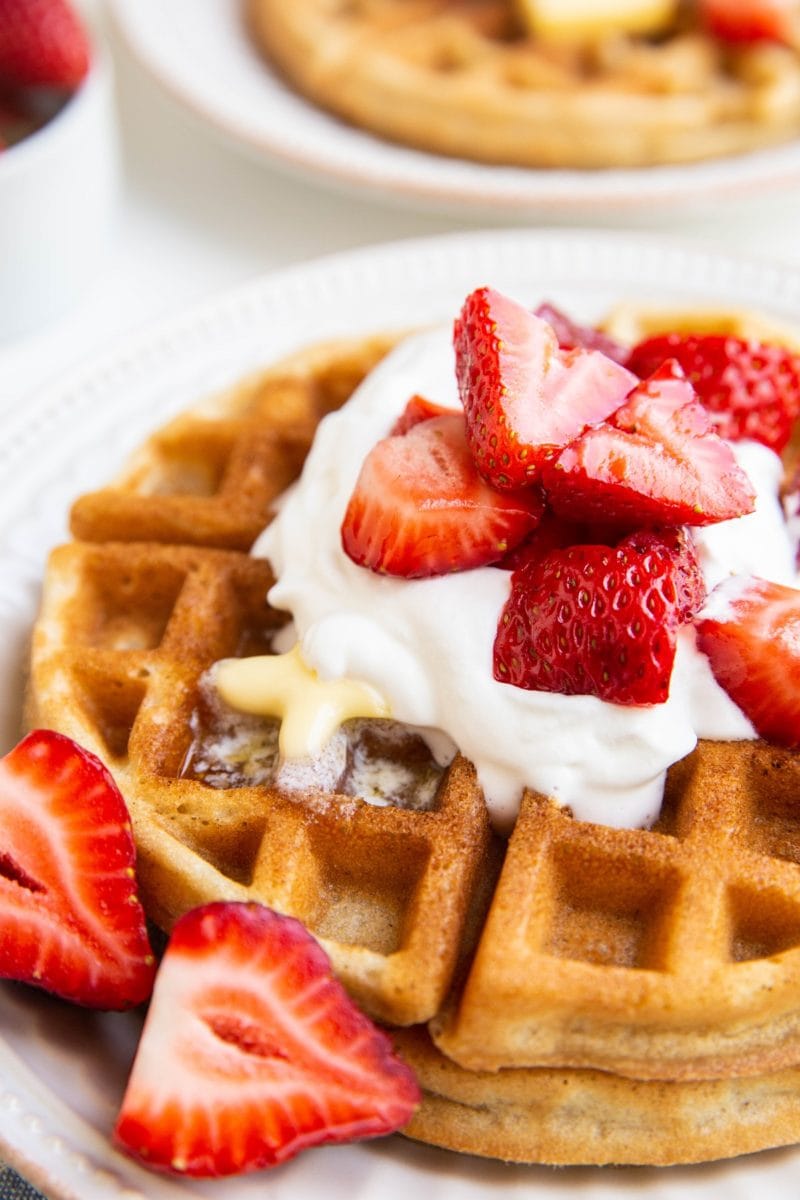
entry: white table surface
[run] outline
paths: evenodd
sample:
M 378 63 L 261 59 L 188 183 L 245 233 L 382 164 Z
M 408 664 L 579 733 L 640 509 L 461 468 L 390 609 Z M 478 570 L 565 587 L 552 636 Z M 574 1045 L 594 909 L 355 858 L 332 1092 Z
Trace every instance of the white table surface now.
M 487 224 L 361 198 L 296 178 L 271 165 L 251 159 L 162 92 L 131 57 L 112 30 L 102 0 L 81 0 L 88 17 L 110 46 L 116 67 L 118 112 L 123 159 L 123 179 L 114 241 L 104 268 L 75 308 L 55 324 L 15 342 L 0 344 L 0 410 L 13 409 L 42 384 L 131 331 L 190 306 L 227 287 L 272 270 L 334 251 L 401 238 L 429 235 Z M 715 243 L 723 247 L 800 263 L 800 186 L 795 190 L 717 204 L 704 212 L 636 216 L 636 225 Z

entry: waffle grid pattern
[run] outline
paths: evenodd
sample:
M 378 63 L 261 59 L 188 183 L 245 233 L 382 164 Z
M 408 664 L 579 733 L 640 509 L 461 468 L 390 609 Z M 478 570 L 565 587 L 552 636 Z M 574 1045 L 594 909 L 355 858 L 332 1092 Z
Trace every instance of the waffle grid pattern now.
M 312 101 L 384 137 L 440 153 L 490 162 L 531 166 L 589 168 L 694 161 L 745 151 L 795 136 L 800 132 L 800 54 L 787 46 L 762 43 L 728 51 L 703 34 L 687 5 L 670 35 L 654 41 L 614 36 L 588 47 L 546 46 L 528 34 L 512 0 L 304 0 L 289 6 L 278 0 L 248 0 L 249 25 L 267 57 Z
M 233 545 L 243 543 L 293 472 L 320 416 L 342 402 L 390 341 L 320 347 L 175 421 L 145 445 L 123 480 L 74 506 L 75 541 L 53 552 L 33 641 L 27 722 L 59 728 L 99 754 L 115 775 L 130 807 L 139 853 L 140 893 L 153 919 L 167 930 L 183 911 L 210 899 L 256 899 L 298 917 L 321 939 L 345 985 L 368 1012 L 395 1028 L 400 1049 L 419 1072 L 426 1102 L 407 1132 L 426 1141 L 492 1156 L 544 1162 L 675 1162 L 717 1157 L 799 1138 L 800 822 L 796 806 L 800 767 L 791 754 L 756 743 L 706 743 L 671 771 L 661 818 L 653 830 L 617 830 L 575 821 L 542 797 L 528 794 L 507 846 L 494 839 L 471 765 L 457 757 L 428 811 L 372 806 L 348 796 L 311 792 L 300 801 L 266 786 L 211 787 L 186 771 L 206 670 L 218 658 L 263 652 L 286 618 L 264 603 L 271 577 L 269 565 L 227 545 L 236 512 L 243 514 Z M 260 446 L 258 504 L 236 503 L 235 485 L 242 441 L 253 444 L 253 422 L 271 428 Z M 205 458 L 216 427 L 221 432 L 213 485 L 192 464 Z M 159 508 L 158 536 L 143 541 L 142 500 Z M 276 466 L 276 437 L 299 456 Z
M 748 1073 L 800 1061 L 800 1018 L 796 1001 L 800 960 L 800 818 L 797 811 L 800 770 L 796 755 L 761 743 L 705 743 L 670 771 L 662 815 L 653 830 L 619 830 L 578 822 L 540 797 L 528 797 L 509 843 L 504 868 L 465 989 L 455 1010 L 438 1024 L 437 1043 L 451 1058 L 471 1069 L 552 1064 L 599 1067 L 638 1078 L 693 1079 Z

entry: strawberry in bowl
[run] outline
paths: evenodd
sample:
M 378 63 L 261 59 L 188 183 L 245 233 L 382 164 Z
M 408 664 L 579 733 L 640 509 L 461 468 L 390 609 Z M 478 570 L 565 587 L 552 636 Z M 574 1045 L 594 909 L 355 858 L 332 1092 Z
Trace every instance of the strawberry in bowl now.
M 68 0 L 0 0 L 0 140 L 7 147 L 36 131 L 56 115 L 87 77 L 91 63 L 91 47 L 84 24 Z
M 90 39 L 86 26 L 69 0 L 0 0 L 0 251 L 5 285 L 0 294 L 0 342 L 36 331 L 67 310 L 104 263 L 109 245 L 117 186 L 117 146 L 110 62 L 101 45 Z

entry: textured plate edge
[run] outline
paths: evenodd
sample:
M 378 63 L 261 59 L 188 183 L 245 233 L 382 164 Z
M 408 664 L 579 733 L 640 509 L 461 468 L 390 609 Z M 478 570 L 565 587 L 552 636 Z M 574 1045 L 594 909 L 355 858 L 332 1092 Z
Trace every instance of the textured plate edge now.
M 219 112 L 211 99 L 180 79 L 150 56 L 136 16 L 136 0 L 107 0 L 114 25 L 131 55 L 167 94 L 226 139 L 254 158 L 270 161 L 290 174 L 323 183 L 339 191 L 370 193 L 396 204 L 423 206 L 437 211 L 468 210 L 474 215 L 503 214 L 514 219 L 560 213 L 587 217 L 605 212 L 638 211 L 647 206 L 673 210 L 676 205 L 689 207 L 756 193 L 767 188 L 780 191 L 800 181 L 800 140 L 742 155 L 695 164 L 589 172 L 563 170 L 548 172 L 502 167 L 520 181 L 513 183 L 486 164 L 452 161 L 475 170 L 481 182 L 473 184 L 447 178 L 450 159 L 405 147 L 399 149 L 420 155 L 420 174 L 412 182 L 401 173 L 388 175 L 358 154 L 341 153 L 336 159 L 317 153 L 300 154 L 289 139 L 247 128 Z M 342 123 L 331 115 L 331 137 L 342 134 Z M 353 158 L 359 159 L 360 169 L 346 165 Z M 297 96 L 296 103 L 314 109 L 308 102 Z M 432 181 L 425 180 L 425 168 L 435 176 Z M 281 83 L 265 66 L 266 74 Z
M 680 291 L 693 278 L 707 278 L 710 294 L 735 271 L 744 293 L 754 289 L 765 304 L 779 313 L 800 315 L 800 269 L 755 258 L 745 258 L 682 239 L 610 231 L 537 229 L 529 231 L 494 230 L 404 241 L 343 252 L 265 276 L 208 300 L 166 323 L 151 324 L 38 391 L 30 398 L 20 428 L 37 418 L 43 421 L 62 412 L 65 388 L 85 393 L 87 406 L 96 398 L 98 373 L 112 376 L 118 370 L 143 380 L 164 356 L 186 355 L 209 328 L 215 328 L 219 340 L 219 321 L 233 322 L 246 311 L 269 312 L 291 291 L 299 298 L 311 288 L 334 294 L 338 283 L 348 278 L 352 287 L 369 279 L 383 283 L 401 266 L 414 269 L 423 287 L 434 263 L 442 281 L 455 258 L 470 261 L 470 270 L 482 270 L 490 261 L 520 276 L 536 262 L 548 261 L 550 271 L 569 264 L 568 276 L 576 283 L 592 272 L 586 256 L 619 266 L 623 247 L 630 267 L 662 261 L 692 266 L 692 275 L 682 276 L 684 283 L 670 282 L 670 289 Z M 11 1142 L 4 1130 L 0 1132 L 0 1147 L 10 1162 L 47 1187 L 55 1200 L 90 1200 L 85 1190 L 71 1191 L 63 1179 L 47 1176 L 45 1167 L 30 1158 L 25 1137 Z M 44 1137 L 63 1164 L 74 1153 L 78 1175 L 85 1171 L 84 1149 L 64 1143 L 64 1151 L 55 1145 L 64 1135 L 42 1126 L 35 1129 L 36 1114 L 19 1110 L 23 1120 L 34 1121 L 27 1134 Z M 0 462 L 0 480 L 26 462 L 30 447 L 11 439 Z M 3 1075 L 3 1062 L 14 1061 L 6 1043 L 0 1044 L 0 1114 L 3 1104 L 24 1105 L 25 1095 L 13 1096 Z M 117 1191 L 100 1194 L 125 1200 L 140 1200 L 140 1193 L 121 1183 Z M 104 1166 L 97 1168 L 100 1182 L 117 1184 Z M 0 529 L 0 558 L 9 553 L 8 541 Z M 169 1194 L 188 1198 L 183 1185 Z M 32 559 L 26 566 L 26 578 L 36 570 Z M 383 316 L 374 316 L 376 329 L 386 323 Z M 160 1197 L 162 1180 L 150 1181 L 149 1192 L 158 1184 Z M 270 355 L 269 343 L 264 344 L 265 361 Z

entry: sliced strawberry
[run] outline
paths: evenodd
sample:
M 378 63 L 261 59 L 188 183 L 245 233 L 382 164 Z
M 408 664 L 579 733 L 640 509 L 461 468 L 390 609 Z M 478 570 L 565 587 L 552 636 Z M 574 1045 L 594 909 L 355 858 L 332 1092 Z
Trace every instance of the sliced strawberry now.
M 454 328 L 457 383 L 466 418 L 469 445 L 479 471 L 495 488 L 514 489 L 537 482 L 543 465 L 589 426 L 603 420 L 621 404 L 637 380 L 632 373 L 596 350 L 561 351 L 554 329 L 545 321 L 493 289 L 483 287 L 472 293 L 466 300 Z
M 146 931 L 144 915 L 136 895 L 135 852 L 127 809 L 114 782 L 100 761 L 66 737 L 50 731 L 33 731 L 0 762 L 0 976 L 33 984 L 82 1005 L 118 1010 L 142 1003 L 151 993 L 155 965 Z
M 588 694 L 616 704 L 637 705 L 662 703 L 667 699 L 678 631 L 686 608 L 684 568 L 671 533 L 662 539 L 656 533 L 626 537 L 614 548 L 603 545 L 577 545 L 553 551 L 543 559 L 530 563 L 512 574 L 510 595 L 499 621 L 494 646 L 494 677 L 523 689 L 568 694 Z
M 544 473 L 543 482 L 552 509 L 565 517 L 588 521 L 613 522 L 630 527 L 677 525 L 701 526 L 742 515 L 753 510 L 755 497 L 751 483 L 736 462 L 728 445 L 714 433 L 708 413 L 695 398 L 692 388 L 676 364 L 668 361 L 631 393 L 626 402 L 604 424 L 586 432 L 562 452 Z
M 534 315 L 548 322 L 556 334 L 560 348 L 564 350 L 571 350 L 579 347 L 590 350 L 597 350 L 622 365 L 627 365 L 627 359 L 631 349 L 594 327 L 581 325 L 575 322 L 563 311 L 548 303 L 543 303 L 534 310 Z
M 544 506 L 538 491 L 529 488 L 523 493 L 501 493 L 491 488 L 477 473 L 467 446 L 463 414 L 456 411 L 415 424 L 406 435 L 388 437 L 377 443 L 365 460 L 346 511 L 341 530 L 343 548 L 352 560 L 375 571 L 405 577 L 426 577 L 485 565 L 498 561 L 539 523 Z
M 78 86 L 87 74 L 90 61 L 90 45 L 84 25 L 68 0 L 0 0 L 0 79 L 4 85 L 24 87 L 42 85 L 72 90 Z
M 379 1136 L 395 1131 L 408 1121 L 421 1097 L 412 1072 L 394 1056 L 390 1040 L 359 1011 L 333 976 L 325 953 L 299 922 L 252 903 L 213 903 L 189 912 L 175 927 L 161 965 L 149 1011 L 115 1131 L 119 1145 L 154 1169 L 194 1176 L 222 1176 L 278 1164 L 313 1145 Z
M 708 605 L 697 624 L 697 645 L 708 657 L 715 678 L 749 719 L 761 737 L 789 747 L 800 747 L 800 591 L 754 577 L 742 583 L 741 579 L 720 584 L 711 594 Z
M 752 439 L 761 442 L 781 454 L 790 438 L 794 422 L 800 413 L 800 356 L 781 346 L 763 344 L 725 335 L 691 335 L 669 334 L 647 339 L 632 350 L 629 362 L 632 370 L 642 377 L 648 376 L 670 357 L 678 361 L 701 401 L 710 412 L 717 434 L 730 440 Z
M 453 415 L 454 410 L 437 404 L 416 393 L 408 401 L 405 408 L 390 430 L 390 436 L 401 436 L 407 433 L 416 425 L 437 416 Z
M 699 0 L 700 15 L 706 27 L 717 38 L 734 43 L 747 43 L 763 40 L 773 40 L 791 43 L 797 36 L 800 23 L 800 5 L 797 0 Z

